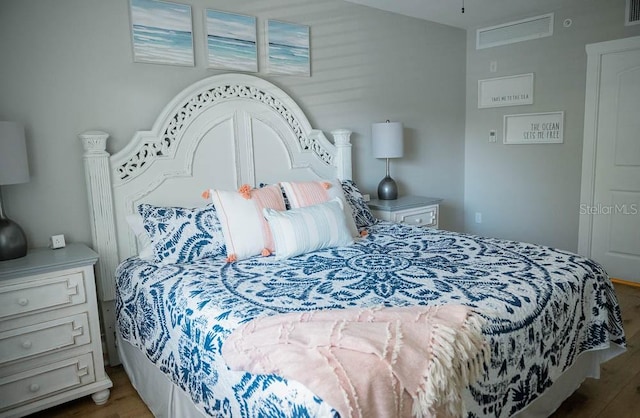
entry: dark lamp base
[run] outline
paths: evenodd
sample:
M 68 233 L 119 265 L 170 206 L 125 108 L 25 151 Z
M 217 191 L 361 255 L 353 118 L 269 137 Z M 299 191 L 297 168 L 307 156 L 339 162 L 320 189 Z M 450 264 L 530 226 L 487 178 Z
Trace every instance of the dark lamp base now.
M 398 195 L 398 190 L 396 182 L 389 176 L 385 176 L 379 184 L 377 189 L 378 199 L 383 200 L 393 200 L 397 199 Z
M 2 218 L 0 221 L 0 261 L 10 260 L 26 256 L 27 252 L 27 242 L 26 237 L 21 227 L 13 221 L 7 218 Z

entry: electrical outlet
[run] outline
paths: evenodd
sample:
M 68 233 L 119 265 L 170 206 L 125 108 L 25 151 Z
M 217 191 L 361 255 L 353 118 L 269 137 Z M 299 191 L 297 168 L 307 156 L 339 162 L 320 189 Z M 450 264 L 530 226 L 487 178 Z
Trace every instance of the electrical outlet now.
M 496 135 L 496 130 L 490 130 L 489 133 L 489 142 L 492 143 L 493 143 L 497 142 Z
M 476 212 L 475 215 L 475 223 L 480 224 L 482 223 L 482 213 L 480 212 Z
M 65 247 L 66 243 L 65 242 L 65 238 L 63 234 L 59 234 L 61 235 L 54 235 L 50 237 L 50 248 L 55 249 L 61 248 Z
M 363 194 L 363 199 L 365 202 L 369 202 L 371 198 L 370 199 L 370 194 Z
M 490 61 L 490 71 L 491 73 L 495 73 L 497 72 L 498 62 L 496 61 Z

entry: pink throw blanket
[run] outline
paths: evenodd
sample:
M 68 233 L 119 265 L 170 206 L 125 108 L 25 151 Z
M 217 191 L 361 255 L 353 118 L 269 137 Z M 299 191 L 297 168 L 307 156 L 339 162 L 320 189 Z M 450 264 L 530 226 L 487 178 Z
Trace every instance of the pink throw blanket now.
M 276 374 L 301 382 L 339 412 L 341 417 L 409 417 L 461 416 L 465 413 L 461 393 L 466 386 L 476 380 L 483 372 L 483 366 L 488 359 L 489 351 L 481 333 L 481 318 L 466 307 L 459 305 L 445 305 L 436 307 L 366 308 L 304 312 L 257 318 L 234 331 L 224 343 L 222 353 L 230 368 L 258 374 Z

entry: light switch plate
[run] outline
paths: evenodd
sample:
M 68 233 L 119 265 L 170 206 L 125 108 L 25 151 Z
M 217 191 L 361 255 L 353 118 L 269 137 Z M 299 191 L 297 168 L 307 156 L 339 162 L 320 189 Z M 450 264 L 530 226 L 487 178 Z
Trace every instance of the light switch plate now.
M 50 248 L 55 249 L 63 248 L 66 246 L 64 234 L 59 234 L 61 235 L 54 235 L 50 237 Z

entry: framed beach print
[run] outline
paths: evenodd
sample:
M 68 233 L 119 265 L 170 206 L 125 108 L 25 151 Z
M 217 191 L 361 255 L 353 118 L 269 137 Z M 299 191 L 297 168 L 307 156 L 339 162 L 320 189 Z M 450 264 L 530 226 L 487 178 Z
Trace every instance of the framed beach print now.
M 207 9 L 205 15 L 205 23 L 207 38 L 208 67 L 241 71 L 258 72 L 257 38 L 256 33 L 256 18 L 249 16 Z
M 273 20 L 267 20 L 267 62 L 268 72 L 274 74 L 297 75 L 311 76 L 310 59 L 310 33 L 309 26 L 295 24 Z
M 156 0 L 130 0 L 131 24 L 134 62 L 166 64 L 188 66 L 194 66 L 192 15 L 190 5 Z

